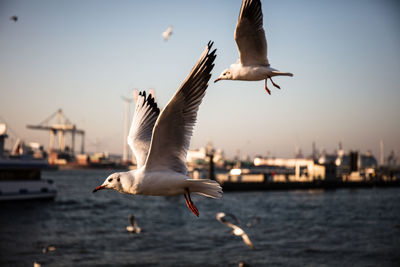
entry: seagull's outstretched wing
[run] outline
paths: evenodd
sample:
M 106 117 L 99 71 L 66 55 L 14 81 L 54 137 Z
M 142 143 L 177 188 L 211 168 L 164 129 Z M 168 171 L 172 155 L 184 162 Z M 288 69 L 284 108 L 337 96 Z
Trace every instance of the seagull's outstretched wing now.
M 148 157 L 146 163 L 146 170 L 164 170 L 169 169 L 186 175 L 187 171 L 186 162 L 186 157 L 190 142 L 190 140 L 196 120 L 198 110 L 206 91 L 214 64 L 216 50 L 210 51 L 213 43 L 209 42 L 193 69 L 164 109 L 160 114 L 154 127 L 152 139 Z
M 128 143 L 131 149 L 135 155 L 137 162 L 137 167 L 139 168 L 143 166 L 146 160 L 148 153 L 150 145 L 153 128 L 158 116 L 160 112 L 159 107 L 158 109 L 157 104 L 151 94 L 146 97 L 145 91 L 139 93 L 136 103 L 135 112 L 133 117 L 131 126 L 128 137 Z
M 263 17 L 260 0 L 243 0 L 235 32 L 235 40 L 238 47 L 240 58 L 240 62 L 244 65 L 269 65 L 267 57 L 267 43 L 263 26 Z
M 250 239 L 244 230 L 238 226 L 231 224 L 230 227 L 231 227 L 235 230 L 233 230 L 233 234 L 237 236 L 241 236 L 242 239 L 245 244 L 250 248 L 254 248 L 254 246 L 251 241 Z
M 246 245 L 250 248 L 254 248 L 254 246 L 247 234 L 244 232 L 243 232 L 242 236 L 241 234 L 242 239 Z

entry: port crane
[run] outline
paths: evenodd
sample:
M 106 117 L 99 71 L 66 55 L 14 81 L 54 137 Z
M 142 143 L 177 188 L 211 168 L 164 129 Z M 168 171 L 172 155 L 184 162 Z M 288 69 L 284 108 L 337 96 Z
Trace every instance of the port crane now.
M 49 151 L 50 153 L 54 151 L 55 147 L 56 136 L 58 135 L 58 148 L 60 152 L 66 152 L 66 147 L 65 137 L 66 133 L 71 133 L 71 140 L 70 153 L 74 156 L 75 139 L 75 135 L 81 135 L 81 149 L 80 153 L 84 155 L 84 137 L 85 133 L 84 130 L 78 129 L 75 124 L 71 123 L 69 119 L 63 114 L 62 109 L 58 109 L 57 111 L 40 123 L 36 125 L 27 125 L 26 127 L 29 129 L 40 130 L 44 130 L 50 132 L 50 138 Z M 51 124 L 49 123 L 53 120 L 55 121 Z

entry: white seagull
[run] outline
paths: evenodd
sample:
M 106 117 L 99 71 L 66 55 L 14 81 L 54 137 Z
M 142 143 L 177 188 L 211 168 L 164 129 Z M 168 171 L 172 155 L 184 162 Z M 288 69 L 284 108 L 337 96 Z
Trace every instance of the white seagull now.
M 205 94 L 214 64 L 216 50 L 210 51 L 213 43 L 209 42 L 193 69 L 161 113 L 154 99 L 150 94 L 147 98 L 145 92 L 139 94 L 128 138 L 128 142 L 137 160 L 137 169 L 131 171 L 115 173 L 106 178 L 103 184 L 95 188 L 93 192 L 103 189 L 112 189 L 122 193 L 158 196 L 165 196 L 184 195 L 187 206 L 195 215 L 199 216 L 198 210 L 191 200 L 190 193 L 197 194 L 213 198 L 222 198 L 222 188 L 216 181 L 205 179 L 191 179 L 187 175 L 186 157 L 194 127 L 199 107 Z
M 172 33 L 172 27 L 173 29 L 172 25 L 168 27 L 167 30 L 162 33 L 163 38 L 164 36 L 164 41 L 168 41 L 170 36 Z
M 141 233 L 141 229 L 137 224 L 133 214 L 130 214 L 129 218 L 130 226 L 129 224 L 126 228 L 126 230 L 129 232 L 133 234 L 137 234 Z
M 236 225 L 235 225 L 227 220 L 225 217 L 229 215 L 222 212 L 220 212 L 216 214 L 216 219 L 222 223 L 232 228 L 233 228 L 232 234 L 233 234 L 237 236 L 241 236 L 244 242 L 249 248 L 253 249 L 254 247 L 254 246 L 248 236 L 244 231 L 243 229 Z M 229 213 L 230 216 L 236 220 L 237 220 L 236 217 L 230 214 Z
M 243 0 L 235 32 L 235 39 L 239 52 L 239 57 L 238 61 L 222 72 L 222 73 L 214 82 L 221 80 L 241 80 L 254 81 L 265 80 L 265 89 L 269 95 L 271 93 L 267 86 L 267 80 L 270 79 L 273 85 L 279 89 L 281 88 L 271 80 L 273 76 L 293 76 L 293 74 L 288 72 L 281 72 L 271 67 L 270 66 L 267 56 L 267 43 L 263 26 L 263 17 L 260 0 Z

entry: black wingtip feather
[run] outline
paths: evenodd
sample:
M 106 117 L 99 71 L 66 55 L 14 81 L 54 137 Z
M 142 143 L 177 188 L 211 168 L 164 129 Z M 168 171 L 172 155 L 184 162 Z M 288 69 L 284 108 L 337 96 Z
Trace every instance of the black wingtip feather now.
M 143 106 L 146 105 L 150 106 L 151 107 L 153 112 L 154 112 L 158 115 L 160 112 L 160 110 L 157 105 L 155 98 L 150 94 L 149 93 L 146 98 L 146 92 L 147 91 L 141 91 L 143 92 L 139 92 L 139 95 L 143 97 L 144 97 L 145 101 L 143 102 Z

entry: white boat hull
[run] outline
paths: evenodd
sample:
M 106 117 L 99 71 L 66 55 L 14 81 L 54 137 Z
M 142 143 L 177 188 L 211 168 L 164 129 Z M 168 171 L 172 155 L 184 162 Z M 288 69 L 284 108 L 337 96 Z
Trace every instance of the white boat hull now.
M 51 181 L 47 180 L 20 180 L 16 181 L 0 181 L 0 201 L 28 200 L 39 199 L 54 199 L 57 193 L 56 187 Z

